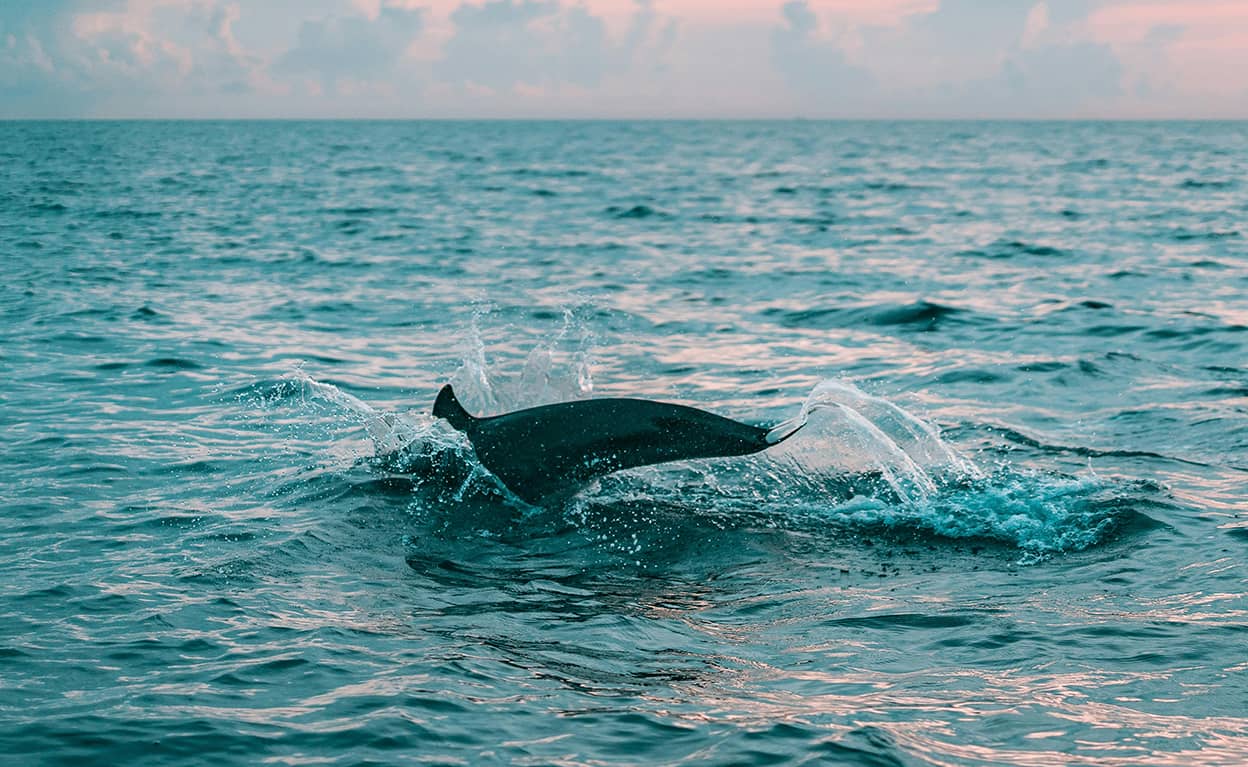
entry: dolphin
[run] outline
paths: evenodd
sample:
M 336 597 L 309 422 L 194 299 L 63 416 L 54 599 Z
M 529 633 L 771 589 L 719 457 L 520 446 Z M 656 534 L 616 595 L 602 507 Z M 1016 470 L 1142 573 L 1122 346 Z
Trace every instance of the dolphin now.
M 747 424 L 691 407 L 649 400 L 622 398 L 598 398 L 545 405 L 489 417 L 477 417 L 467 413 L 449 384 L 440 390 L 431 413 L 467 435 L 481 464 L 519 498 L 534 505 L 559 494 L 570 491 L 595 478 L 624 469 L 672 461 L 753 454 L 788 439 L 805 425 L 805 418 L 792 419 L 769 429 Z

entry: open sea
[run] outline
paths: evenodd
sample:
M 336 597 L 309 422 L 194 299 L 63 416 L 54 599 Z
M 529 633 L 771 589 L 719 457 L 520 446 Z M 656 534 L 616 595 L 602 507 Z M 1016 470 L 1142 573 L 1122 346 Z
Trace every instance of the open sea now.
M 1248 123 L 730 122 L 7 122 L 0 133 L 0 763 L 19 765 L 1020 765 L 1246 765 L 1248 749 Z M 462 436 L 428 414 L 437 390 L 449 380 L 476 414 L 599 395 L 671 400 L 762 425 L 805 414 L 809 425 L 784 444 L 755 456 L 665 464 L 610 475 L 545 508 L 516 500 L 477 462 Z

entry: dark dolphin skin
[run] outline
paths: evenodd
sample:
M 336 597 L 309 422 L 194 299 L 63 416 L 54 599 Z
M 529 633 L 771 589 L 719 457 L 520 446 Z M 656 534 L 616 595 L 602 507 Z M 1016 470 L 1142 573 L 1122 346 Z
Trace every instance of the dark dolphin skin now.
M 442 387 L 431 412 L 467 435 L 480 462 L 520 498 L 532 504 L 606 474 L 623 469 L 678 460 L 754 454 L 789 437 L 805 424 L 788 422 L 769 431 L 694 408 L 655 401 L 621 398 L 590 399 L 540 406 L 482 419 L 469 414 L 457 399 L 450 384 Z

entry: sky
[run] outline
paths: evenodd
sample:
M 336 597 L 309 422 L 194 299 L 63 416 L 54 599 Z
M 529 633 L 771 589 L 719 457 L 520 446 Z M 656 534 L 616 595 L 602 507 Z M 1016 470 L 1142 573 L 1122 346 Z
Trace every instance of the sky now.
M 1248 118 L 1248 0 L 0 0 L 0 118 L 923 118 Z

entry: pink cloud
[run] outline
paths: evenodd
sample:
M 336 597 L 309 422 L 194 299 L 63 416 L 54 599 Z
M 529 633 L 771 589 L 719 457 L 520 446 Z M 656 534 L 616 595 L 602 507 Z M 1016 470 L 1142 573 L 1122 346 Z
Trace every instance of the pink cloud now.
M 1243 31 L 1248 28 L 1248 4 L 1239 0 L 1187 0 L 1183 2 L 1129 2 L 1101 7 L 1089 16 L 1088 27 L 1108 39 L 1140 38 L 1157 26 L 1177 26 L 1208 31 Z
M 935 12 L 940 7 L 940 0 L 880 0 L 876 3 L 869 0 L 813 0 L 808 4 L 818 14 L 828 13 L 841 20 L 858 25 L 883 26 L 897 26 L 910 17 Z
M 629 18 L 640 5 L 650 6 L 657 14 L 676 17 L 691 23 L 732 25 L 746 23 L 774 24 L 785 0 L 644 0 L 584 0 L 578 3 L 594 14 L 608 20 Z M 811 0 L 808 4 L 817 15 L 831 17 L 843 22 L 858 25 L 895 26 L 909 16 L 933 12 L 940 6 L 940 0 Z M 429 9 L 435 17 L 448 16 L 463 0 L 432 0 L 418 4 Z M 370 9 L 381 4 L 381 0 L 352 0 L 360 9 Z
M 1187 0 L 1183 2 L 1141 2 L 1137 0 L 1102 7 L 1088 17 L 1085 26 L 1090 37 L 1110 45 L 1122 60 L 1139 94 L 1136 103 L 1127 106 L 1128 111 L 1139 116 L 1187 116 L 1196 112 L 1206 116 L 1220 116 L 1210 112 L 1209 105 L 1217 105 L 1228 116 L 1241 116 L 1248 107 L 1248 33 L 1248 3 L 1237 0 Z

